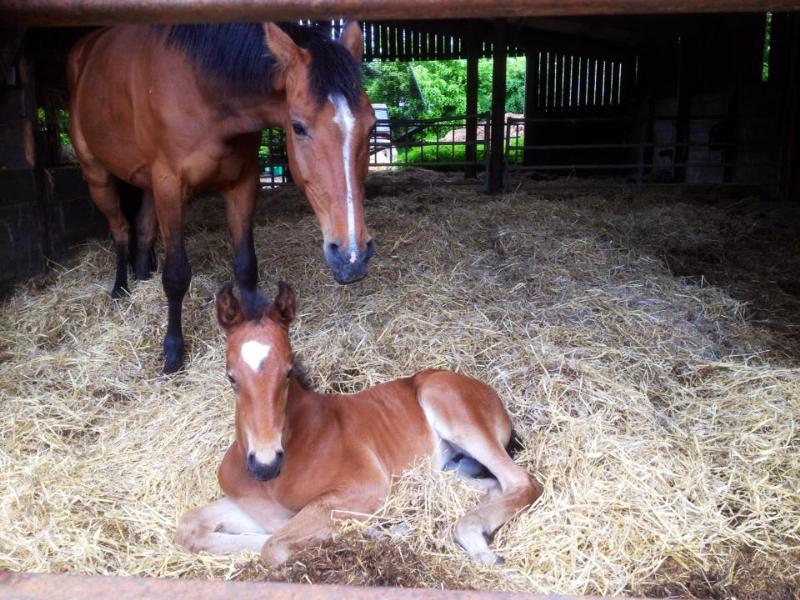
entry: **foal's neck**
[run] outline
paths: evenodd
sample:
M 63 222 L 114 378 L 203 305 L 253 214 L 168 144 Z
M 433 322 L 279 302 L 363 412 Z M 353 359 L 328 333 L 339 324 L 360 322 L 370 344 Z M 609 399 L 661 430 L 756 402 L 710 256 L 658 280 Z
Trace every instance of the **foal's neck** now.
M 298 379 L 292 377 L 289 382 L 288 397 L 286 412 L 286 421 L 284 433 L 285 443 L 287 448 L 292 437 L 296 435 L 303 437 L 310 436 L 313 440 L 314 434 L 324 423 L 328 407 L 325 395 L 303 387 Z

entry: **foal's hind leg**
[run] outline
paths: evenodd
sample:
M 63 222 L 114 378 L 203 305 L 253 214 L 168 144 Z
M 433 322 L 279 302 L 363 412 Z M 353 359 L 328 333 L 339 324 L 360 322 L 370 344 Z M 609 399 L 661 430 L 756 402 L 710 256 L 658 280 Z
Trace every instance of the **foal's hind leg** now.
M 481 503 L 458 521 L 455 530 L 456 541 L 475 559 L 487 564 L 495 563 L 499 560 L 486 543 L 498 528 L 521 510 L 535 501 L 542 492 L 541 485 L 511 459 L 505 448 L 511 437 L 510 423 L 500 400 L 491 388 L 478 381 L 451 373 L 434 373 L 426 376 L 419 390 L 420 402 L 431 425 L 441 438 L 456 446 L 487 469 L 497 479 L 500 489 L 486 496 Z
M 136 246 L 136 253 L 134 259 L 134 271 L 136 280 L 148 280 L 156 268 L 156 258 L 154 249 L 157 233 L 157 220 L 155 211 L 153 191 L 145 189 L 143 193 L 139 210 L 136 216 L 135 226 Z

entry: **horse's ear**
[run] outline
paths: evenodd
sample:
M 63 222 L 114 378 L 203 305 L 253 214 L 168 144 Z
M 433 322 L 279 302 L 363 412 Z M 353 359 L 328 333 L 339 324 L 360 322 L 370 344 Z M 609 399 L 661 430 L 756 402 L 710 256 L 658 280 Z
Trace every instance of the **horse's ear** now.
M 266 45 L 272 55 L 280 67 L 284 69 L 289 66 L 292 62 L 301 56 L 301 52 L 299 48 L 287 33 L 282 30 L 277 24 L 268 21 L 264 26 Z
M 226 283 L 217 293 L 216 301 L 218 321 L 227 334 L 244 320 L 243 314 L 238 300 L 234 294 L 231 283 Z
M 267 314 L 269 318 L 287 328 L 295 318 L 295 310 L 296 304 L 294 291 L 289 285 L 282 281 L 278 282 L 278 293 L 273 302 L 267 309 Z
M 341 44 L 345 46 L 350 52 L 358 63 L 360 63 L 362 59 L 363 45 L 363 35 L 360 27 L 357 21 L 350 21 L 343 30 L 339 40 Z

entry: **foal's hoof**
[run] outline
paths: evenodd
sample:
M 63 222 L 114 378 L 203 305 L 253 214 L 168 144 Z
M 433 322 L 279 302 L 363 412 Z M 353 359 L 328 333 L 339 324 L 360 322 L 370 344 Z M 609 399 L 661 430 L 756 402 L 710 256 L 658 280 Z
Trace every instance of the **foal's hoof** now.
M 472 557 L 476 560 L 486 565 L 501 565 L 505 563 L 505 559 L 501 557 L 490 551 L 485 551 L 476 554 Z
M 288 559 L 290 555 L 289 549 L 286 545 L 278 543 L 271 544 L 268 540 L 261 549 L 261 561 L 265 566 L 275 568 L 284 564 Z

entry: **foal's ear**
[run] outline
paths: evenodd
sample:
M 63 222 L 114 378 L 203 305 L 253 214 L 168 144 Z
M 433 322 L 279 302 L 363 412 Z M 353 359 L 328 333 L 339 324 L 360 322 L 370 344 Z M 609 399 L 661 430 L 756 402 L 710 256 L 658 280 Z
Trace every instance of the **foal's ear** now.
M 295 60 L 301 56 L 301 50 L 295 43 L 288 34 L 281 29 L 276 23 L 268 22 L 263 24 L 265 33 L 266 45 L 272 55 L 280 67 L 284 69 Z
M 240 304 L 233 292 L 231 283 L 226 283 L 217 293 L 216 301 L 218 321 L 221 327 L 228 333 L 235 327 L 241 323 L 244 319 Z
M 269 318 L 287 328 L 295 318 L 295 294 L 292 288 L 283 281 L 278 281 L 278 293 L 273 302 L 267 309 L 267 314 Z
M 350 21 L 343 30 L 343 31 L 339 39 L 340 43 L 348 49 L 358 63 L 360 63 L 362 59 L 363 43 L 363 35 L 360 27 L 357 21 Z

